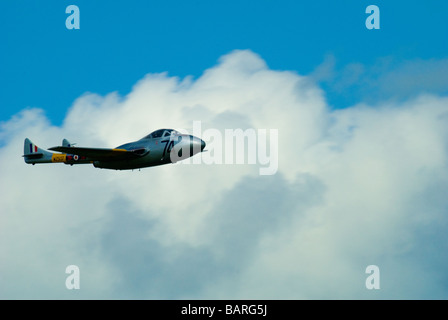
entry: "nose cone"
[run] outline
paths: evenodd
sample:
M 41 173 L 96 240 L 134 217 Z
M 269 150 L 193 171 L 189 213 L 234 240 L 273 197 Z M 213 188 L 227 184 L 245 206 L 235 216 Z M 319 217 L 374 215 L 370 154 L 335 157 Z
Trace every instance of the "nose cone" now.
M 203 140 L 199 138 L 194 136 L 190 136 L 190 156 L 199 153 L 203 151 L 206 145 L 206 144 Z
M 203 151 L 206 145 L 206 144 L 201 138 L 201 151 Z

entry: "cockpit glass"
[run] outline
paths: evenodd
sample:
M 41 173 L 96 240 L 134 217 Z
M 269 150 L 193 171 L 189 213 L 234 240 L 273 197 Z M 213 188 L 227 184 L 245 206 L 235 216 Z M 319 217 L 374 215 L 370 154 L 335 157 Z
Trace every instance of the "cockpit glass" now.
M 159 138 L 163 136 L 164 137 L 168 137 L 173 134 L 178 134 L 178 132 L 176 130 L 172 129 L 159 129 L 144 137 L 143 139 Z
M 152 138 L 160 138 L 163 134 L 165 130 L 164 129 L 160 129 L 160 130 L 155 131 L 151 134 L 152 136 Z

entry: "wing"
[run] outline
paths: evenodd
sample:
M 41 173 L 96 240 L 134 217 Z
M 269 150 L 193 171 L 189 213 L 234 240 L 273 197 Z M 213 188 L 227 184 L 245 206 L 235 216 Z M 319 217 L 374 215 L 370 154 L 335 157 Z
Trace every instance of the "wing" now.
M 56 147 L 49 148 L 49 150 L 61 152 L 81 156 L 85 156 L 91 160 L 104 161 L 115 161 L 131 159 L 141 156 L 136 150 L 115 149 L 97 148 L 70 147 L 58 146 Z

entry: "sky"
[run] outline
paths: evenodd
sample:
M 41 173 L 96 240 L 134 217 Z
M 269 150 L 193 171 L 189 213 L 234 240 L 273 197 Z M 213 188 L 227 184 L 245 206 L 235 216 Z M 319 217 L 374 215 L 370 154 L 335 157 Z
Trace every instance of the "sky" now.
M 0 299 L 446 299 L 448 295 L 447 258 L 448 189 L 448 23 L 445 16 L 448 4 L 440 1 L 265 1 L 54 1 L 6 0 L 0 6 Z M 27 137 L 44 149 L 61 144 L 63 137 L 85 147 L 113 147 L 138 139 L 159 128 L 190 129 L 195 121 L 201 121 L 203 131 L 234 129 L 278 130 L 278 141 L 271 141 L 278 151 L 278 170 L 273 175 L 260 175 L 258 164 L 177 164 L 132 171 L 99 170 L 91 166 L 26 165 L 23 160 L 23 141 Z M 80 289 L 68 290 L 66 267 L 75 264 L 80 270 Z M 379 8 L 379 29 L 366 28 L 366 8 L 373 4 Z M 380 288 L 367 289 L 367 266 L 378 266 Z M 79 7 L 79 29 L 67 29 L 68 5 Z M 213 153 L 213 142 L 203 136 Z

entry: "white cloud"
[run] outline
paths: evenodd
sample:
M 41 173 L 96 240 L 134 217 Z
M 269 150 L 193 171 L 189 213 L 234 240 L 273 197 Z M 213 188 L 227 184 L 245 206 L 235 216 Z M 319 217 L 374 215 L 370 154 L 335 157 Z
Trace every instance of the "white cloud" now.
M 369 65 L 353 62 L 342 66 L 337 64 L 334 55 L 327 55 L 322 63 L 308 76 L 322 84 L 326 90 L 330 102 L 337 108 L 345 108 L 361 101 L 368 103 L 375 104 L 380 101 L 392 100 L 397 101 L 405 101 L 416 98 L 423 93 L 430 94 L 446 95 L 448 91 L 448 59 L 418 59 L 398 61 L 391 56 L 378 58 L 373 64 Z
M 332 111 L 326 105 L 323 92 L 309 78 L 290 72 L 270 70 L 262 59 L 250 51 L 235 51 L 223 57 L 197 80 L 170 77 L 166 74 L 150 74 L 138 82 L 127 96 L 86 94 L 75 101 L 61 127 L 53 127 L 40 110 L 25 110 L 1 126 L 0 171 L 1 213 L 0 236 L 0 298 L 159 298 L 163 299 L 270 298 L 447 298 L 445 269 L 448 261 L 443 254 L 447 237 L 443 231 L 447 224 L 445 191 L 447 186 L 448 98 L 425 95 L 399 105 L 383 104 L 374 108 L 361 104 L 342 110 Z M 96 169 L 90 166 L 26 165 L 21 158 L 25 136 L 43 148 L 58 145 L 64 137 L 83 146 L 114 147 L 122 143 L 138 139 L 155 129 L 165 127 L 190 129 L 194 120 L 201 120 L 203 128 L 279 129 L 279 171 L 275 176 L 259 176 L 257 165 L 173 165 L 123 172 Z M 65 267 L 72 264 L 79 265 L 81 273 L 81 289 L 73 292 L 65 288 Z M 365 288 L 365 268 L 372 263 L 381 269 L 381 289 L 373 292 Z

